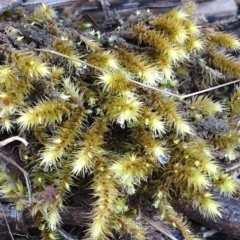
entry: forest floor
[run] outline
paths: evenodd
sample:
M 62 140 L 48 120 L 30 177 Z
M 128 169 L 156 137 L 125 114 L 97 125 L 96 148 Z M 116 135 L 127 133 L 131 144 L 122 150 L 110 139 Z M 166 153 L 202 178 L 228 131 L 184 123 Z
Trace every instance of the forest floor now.
M 18 22 L 17 19 L 12 20 L 6 13 L 2 18 L 0 25 L 0 62 L 4 61 L 4 51 L 8 51 L 14 48 L 19 50 L 45 47 L 51 45 L 52 42 L 51 35 L 38 26 L 24 23 L 22 22 Z M 151 240 L 165 240 L 169 239 L 161 233 L 161 228 L 166 228 L 179 240 L 184 239 L 179 231 L 174 229 L 166 223 L 162 223 L 156 211 L 150 207 L 146 207 L 144 210 L 144 214 L 149 217 L 150 221 L 146 221 L 140 220 L 147 233 L 146 239 Z M 192 221 L 192 227 L 195 233 L 201 237 L 207 233 L 214 233 L 213 235 L 205 238 L 207 240 L 220 240 L 231 239 L 230 237 L 225 235 L 222 233 L 212 232 L 212 230 L 202 225 L 204 224 Z M 74 206 L 82 202 L 82 204 L 86 206 L 86 212 L 90 212 L 90 205 L 88 193 L 79 193 L 77 188 L 72 194 L 72 195 L 76 196 L 68 202 L 68 206 Z M 17 146 L 12 144 L 1 151 L 5 151 L 6 155 L 11 156 L 13 160 L 21 166 L 25 166 L 19 157 L 19 152 Z M 81 239 L 84 234 L 85 226 L 77 226 L 69 225 L 62 228 L 77 239 Z M 117 27 L 116 19 L 111 19 L 106 22 L 98 26 L 100 31 L 105 31 L 106 35 L 111 31 Z M 196 126 L 199 132 L 210 131 L 209 129 L 214 125 L 216 126 L 216 122 L 220 119 L 209 119 L 208 122 L 203 123 L 199 122 Z M 71 28 L 71 24 L 69 21 L 67 24 L 62 26 L 62 30 L 67 31 L 69 35 L 76 36 L 76 32 L 75 27 Z M 30 229 L 29 232 L 32 237 L 31 239 L 35 240 L 40 239 L 38 230 L 34 229 Z M 24 42 L 14 40 L 16 35 L 22 36 L 26 39 Z M 17 170 L 6 161 L 5 162 L 10 170 Z M 24 237 L 19 236 L 15 238 L 19 240 L 24 239 Z M 36 97 L 41 96 L 41 92 L 38 92 Z M 116 236 L 115 239 L 123 239 L 119 236 Z M 1 137 L 2 140 L 8 136 L 5 135 Z M 226 91 L 230 91 L 231 89 L 226 90 L 223 94 L 226 94 Z M 84 198 L 82 194 L 86 194 Z M 239 24 L 240 23 L 235 23 L 235 25 Z M 0 234 L 0 239 L 2 239 Z M 188 88 L 192 88 L 188 86 Z M 24 178 L 20 177 L 24 180 Z

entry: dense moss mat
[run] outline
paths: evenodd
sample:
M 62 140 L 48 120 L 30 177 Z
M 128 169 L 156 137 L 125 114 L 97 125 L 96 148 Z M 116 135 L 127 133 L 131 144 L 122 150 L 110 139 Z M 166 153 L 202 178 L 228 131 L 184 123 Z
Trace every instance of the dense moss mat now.
M 199 239 L 191 233 L 188 223 L 171 207 L 171 197 L 185 198 L 207 218 L 221 218 L 221 206 L 214 198 L 214 190 L 230 197 L 236 191 L 237 185 L 232 177 L 224 172 L 221 166 L 222 161 L 234 161 L 237 157 L 240 138 L 238 127 L 239 101 L 239 88 L 232 86 L 190 97 L 185 95 L 221 84 L 226 83 L 240 76 L 239 62 L 233 54 L 240 49 L 240 42 L 236 36 L 220 31 L 221 24 L 208 24 L 204 17 L 198 18 L 194 17 L 195 4 L 187 0 L 183 7 L 155 17 L 150 11 L 138 11 L 127 19 L 117 18 L 103 24 L 100 31 L 87 22 L 81 20 L 78 12 L 68 8 L 60 13 L 48 6 L 42 5 L 29 14 L 19 7 L 0 16 L 3 20 L 0 25 L 0 62 L 0 124 L 2 131 L 22 136 L 30 143 L 28 147 L 20 148 L 20 154 L 32 182 L 31 196 L 27 196 L 25 184 L 1 166 L 1 190 L 6 196 L 14 200 L 19 210 L 29 209 L 36 220 L 36 225 L 41 231 L 42 239 L 59 239 L 58 229 L 61 225 L 60 210 L 62 210 L 75 186 L 83 190 L 91 190 L 92 198 L 92 212 L 85 237 L 89 239 L 109 239 L 117 232 L 124 236 L 129 235 L 137 239 L 145 239 L 145 232 L 136 218 L 139 210 L 143 211 L 147 204 L 158 209 L 161 219 L 165 219 L 181 230 L 185 239 Z M 50 186 L 54 190 L 51 198 L 42 196 Z M 137 204 L 133 199 L 141 199 Z

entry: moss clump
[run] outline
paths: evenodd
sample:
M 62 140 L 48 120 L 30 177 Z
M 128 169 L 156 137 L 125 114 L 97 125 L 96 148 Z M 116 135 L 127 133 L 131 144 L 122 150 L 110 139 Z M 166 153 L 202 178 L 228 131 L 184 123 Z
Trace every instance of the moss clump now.
M 58 239 L 56 230 L 61 224 L 59 212 L 63 207 L 72 186 L 78 184 L 84 179 L 90 184 L 95 201 L 92 205 L 92 215 L 86 237 L 93 240 L 106 239 L 113 236 L 113 231 L 131 235 L 137 239 L 144 239 L 144 231 L 131 213 L 136 206 L 129 204 L 129 199 L 144 189 L 152 194 L 152 204 L 159 209 L 161 217 L 171 222 L 180 229 L 186 239 L 196 239 L 189 230 L 188 226 L 171 207 L 170 200 L 173 192 L 182 198 L 186 199 L 207 217 L 215 218 L 221 216 L 221 207 L 211 191 L 215 187 L 221 194 L 232 195 L 236 189 L 236 184 L 233 179 L 222 171 L 220 164 L 213 156 L 214 149 L 218 149 L 229 160 L 235 160 L 235 151 L 239 144 L 239 130 L 230 126 L 221 131 L 209 127 L 219 120 L 227 124 L 227 117 L 239 114 L 238 101 L 238 89 L 231 97 L 228 103 L 218 102 L 205 94 L 187 101 L 175 96 L 180 93 L 185 94 L 202 87 L 206 88 L 220 79 L 226 81 L 226 74 L 238 77 L 240 69 L 236 59 L 228 52 L 239 50 L 240 42 L 234 35 L 220 32 L 194 16 L 195 4 L 188 2 L 181 8 L 156 17 L 148 11 L 133 15 L 115 31 L 107 34 L 100 34 L 91 29 L 83 31 L 77 24 L 76 14 L 67 15 L 67 19 L 58 16 L 57 12 L 45 5 L 40 6 L 31 15 L 19 10 L 13 11 L 13 19 L 21 19 L 21 24 L 13 22 L 12 27 L 15 31 L 7 31 L 6 49 L 0 67 L 0 118 L 2 131 L 23 133 L 31 143 L 23 157 L 33 185 L 33 191 L 31 211 L 37 218 L 36 222 L 41 230 L 43 239 Z M 15 195 L 8 191 L 10 178 L 6 174 L 2 176 L 1 190 L 7 196 L 14 198 L 24 208 L 22 190 L 14 190 Z M 49 186 L 54 186 L 56 195 L 52 202 L 37 201 L 40 193 Z M 75 24 L 75 30 L 64 24 Z M 25 32 L 33 32 L 31 39 Z

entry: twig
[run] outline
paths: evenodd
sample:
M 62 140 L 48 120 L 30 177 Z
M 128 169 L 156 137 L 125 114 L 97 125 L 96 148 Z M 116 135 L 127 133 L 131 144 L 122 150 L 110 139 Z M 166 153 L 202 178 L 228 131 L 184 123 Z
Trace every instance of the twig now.
M 216 230 L 210 230 L 208 231 L 203 233 L 203 237 L 204 239 L 213 235 L 219 232 Z
M 60 235 L 66 240 L 77 240 L 71 236 L 62 229 L 60 228 L 57 229 L 57 230 Z
M 6 161 L 10 163 L 16 167 L 23 173 L 26 183 L 28 194 L 28 198 L 30 204 L 31 202 L 31 183 L 29 177 L 28 172 L 26 171 L 21 167 L 13 160 L 1 152 L 0 151 L 0 156 L 6 160 Z M 28 144 L 28 142 L 24 139 L 20 137 L 16 136 L 12 137 L 11 137 L 0 142 L 0 147 L 2 147 L 16 140 L 23 142 L 25 145 L 26 147 Z
M 17 222 L 16 230 L 19 230 L 24 233 L 24 236 L 30 236 L 28 232 L 28 231 L 25 220 L 23 216 L 23 211 L 20 211 L 15 208 L 16 214 L 16 224 Z
M 143 214 L 142 214 L 141 218 L 146 222 L 156 229 L 169 238 L 173 240 L 177 240 L 177 238 L 176 238 L 168 231 L 163 227 L 165 226 L 162 226 L 158 223 L 155 222 Z
M 104 70 L 95 66 L 84 61 L 79 59 L 75 59 L 66 55 L 53 50 L 47 49 L 35 49 L 36 51 L 49 53 L 63 57 L 77 62 L 80 63 L 81 63 L 88 66 L 92 68 L 94 68 L 99 71 L 103 72 Z
M 2 210 L 5 221 L 10 235 L 12 240 L 14 240 L 14 238 L 12 234 L 11 230 L 8 223 L 4 210 L 2 206 L 2 204 L 0 201 L 0 206 Z
M 225 172 L 231 172 L 237 170 L 239 167 L 240 169 L 240 161 L 238 162 L 237 162 L 233 164 L 225 169 Z
M 99 0 L 101 3 L 103 10 L 106 22 L 108 19 L 109 21 L 109 7 L 110 5 L 107 0 Z
M 18 140 L 16 141 L 21 141 L 26 147 L 28 144 L 28 142 L 24 139 L 18 136 L 13 136 L 15 137 L 11 137 L 6 139 L 2 141 L 0 141 L 0 147 L 2 147 L 12 142 Z
M 213 87 L 203 90 L 193 93 L 185 95 L 181 95 L 175 94 L 152 86 L 130 79 L 127 80 L 143 87 L 150 89 L 166 94 L 166 95 L 175 97 L 180 99 L 184 99 L 190 97 L 214 90 L 229 85 L 239 82 L 240 82 L 240 79 L 235 80 L 230 82 Z M 66 55 L 60 53 L 56 51 L 47 49 L 34 49 L 37 51 L 50 53 L 78 62 L 86 65 L 99 71 L 104 72 L 104 70 L 91 64 L 87 63 L 82 60 L 72 58 Z

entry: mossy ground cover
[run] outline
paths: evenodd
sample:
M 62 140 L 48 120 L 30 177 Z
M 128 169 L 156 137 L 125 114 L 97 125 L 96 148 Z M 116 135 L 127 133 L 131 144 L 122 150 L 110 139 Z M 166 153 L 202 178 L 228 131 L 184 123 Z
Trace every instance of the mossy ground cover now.
M 27 13 L 19 7 L 1 15 L 0 34 L 0 126 L 4 136 L 18 135 L 30 142 L 27 147 L 20 147 L 19 151 L 23 167 L 29 174 L 31 189 L 27 189 L 24 181 L 6 171 L 5 164 L 1 165 L 1 191 L 5 197 L 11 198 L 19 211 L 29 210 L 33 216 L 42 239 L 61 239 L 58 231 L 61 227 L 60 211 L 68 204 L 76 204 L 77 192 L 88 192 L 90 199 L 91 212 L 83 238 L 93 239 L 108 239 L 118 235 L 125 238 L 145 239 L 147 234 L 139 220 L 142 212 L 151 207 L 158 213 L 161 220 L 165 220 L 181 231 L 185 239 L 201 239 L 192 233 L 186 220 L 173 209 L 170 199 L 177 198 L 186 200 L 206 218 L 221 218 L 221 205 L 214 196 L 216 192 L 228 196 L 237 196 L 238 182 L 223 170 L 223 162 L 236 161 L 239 155 L 238 150 L 240 139 L 239 126 L 239 87 L 229 83 L 240 76 L 240 66 L 235 54 L 240 48 L 240 42 L 236 36 L 220 31 L 221 24 L 210 24 L 202 17 L 196 18 L 194 14 L 195 4 L 188 0 L 182 7 L 156 17 L 149 10 L 136 12 L 127 19 L 117 18 L 107 22 L 97 29 L 88 22 L 84 22 L 73 8 L 64 9 L 60 13 L 45 5 L 41 5 L 31 13 Z M 222 84 L 227 86 L 202 93 L 197 92 Z M 44 194 L 52 188 L 51 196 Z

